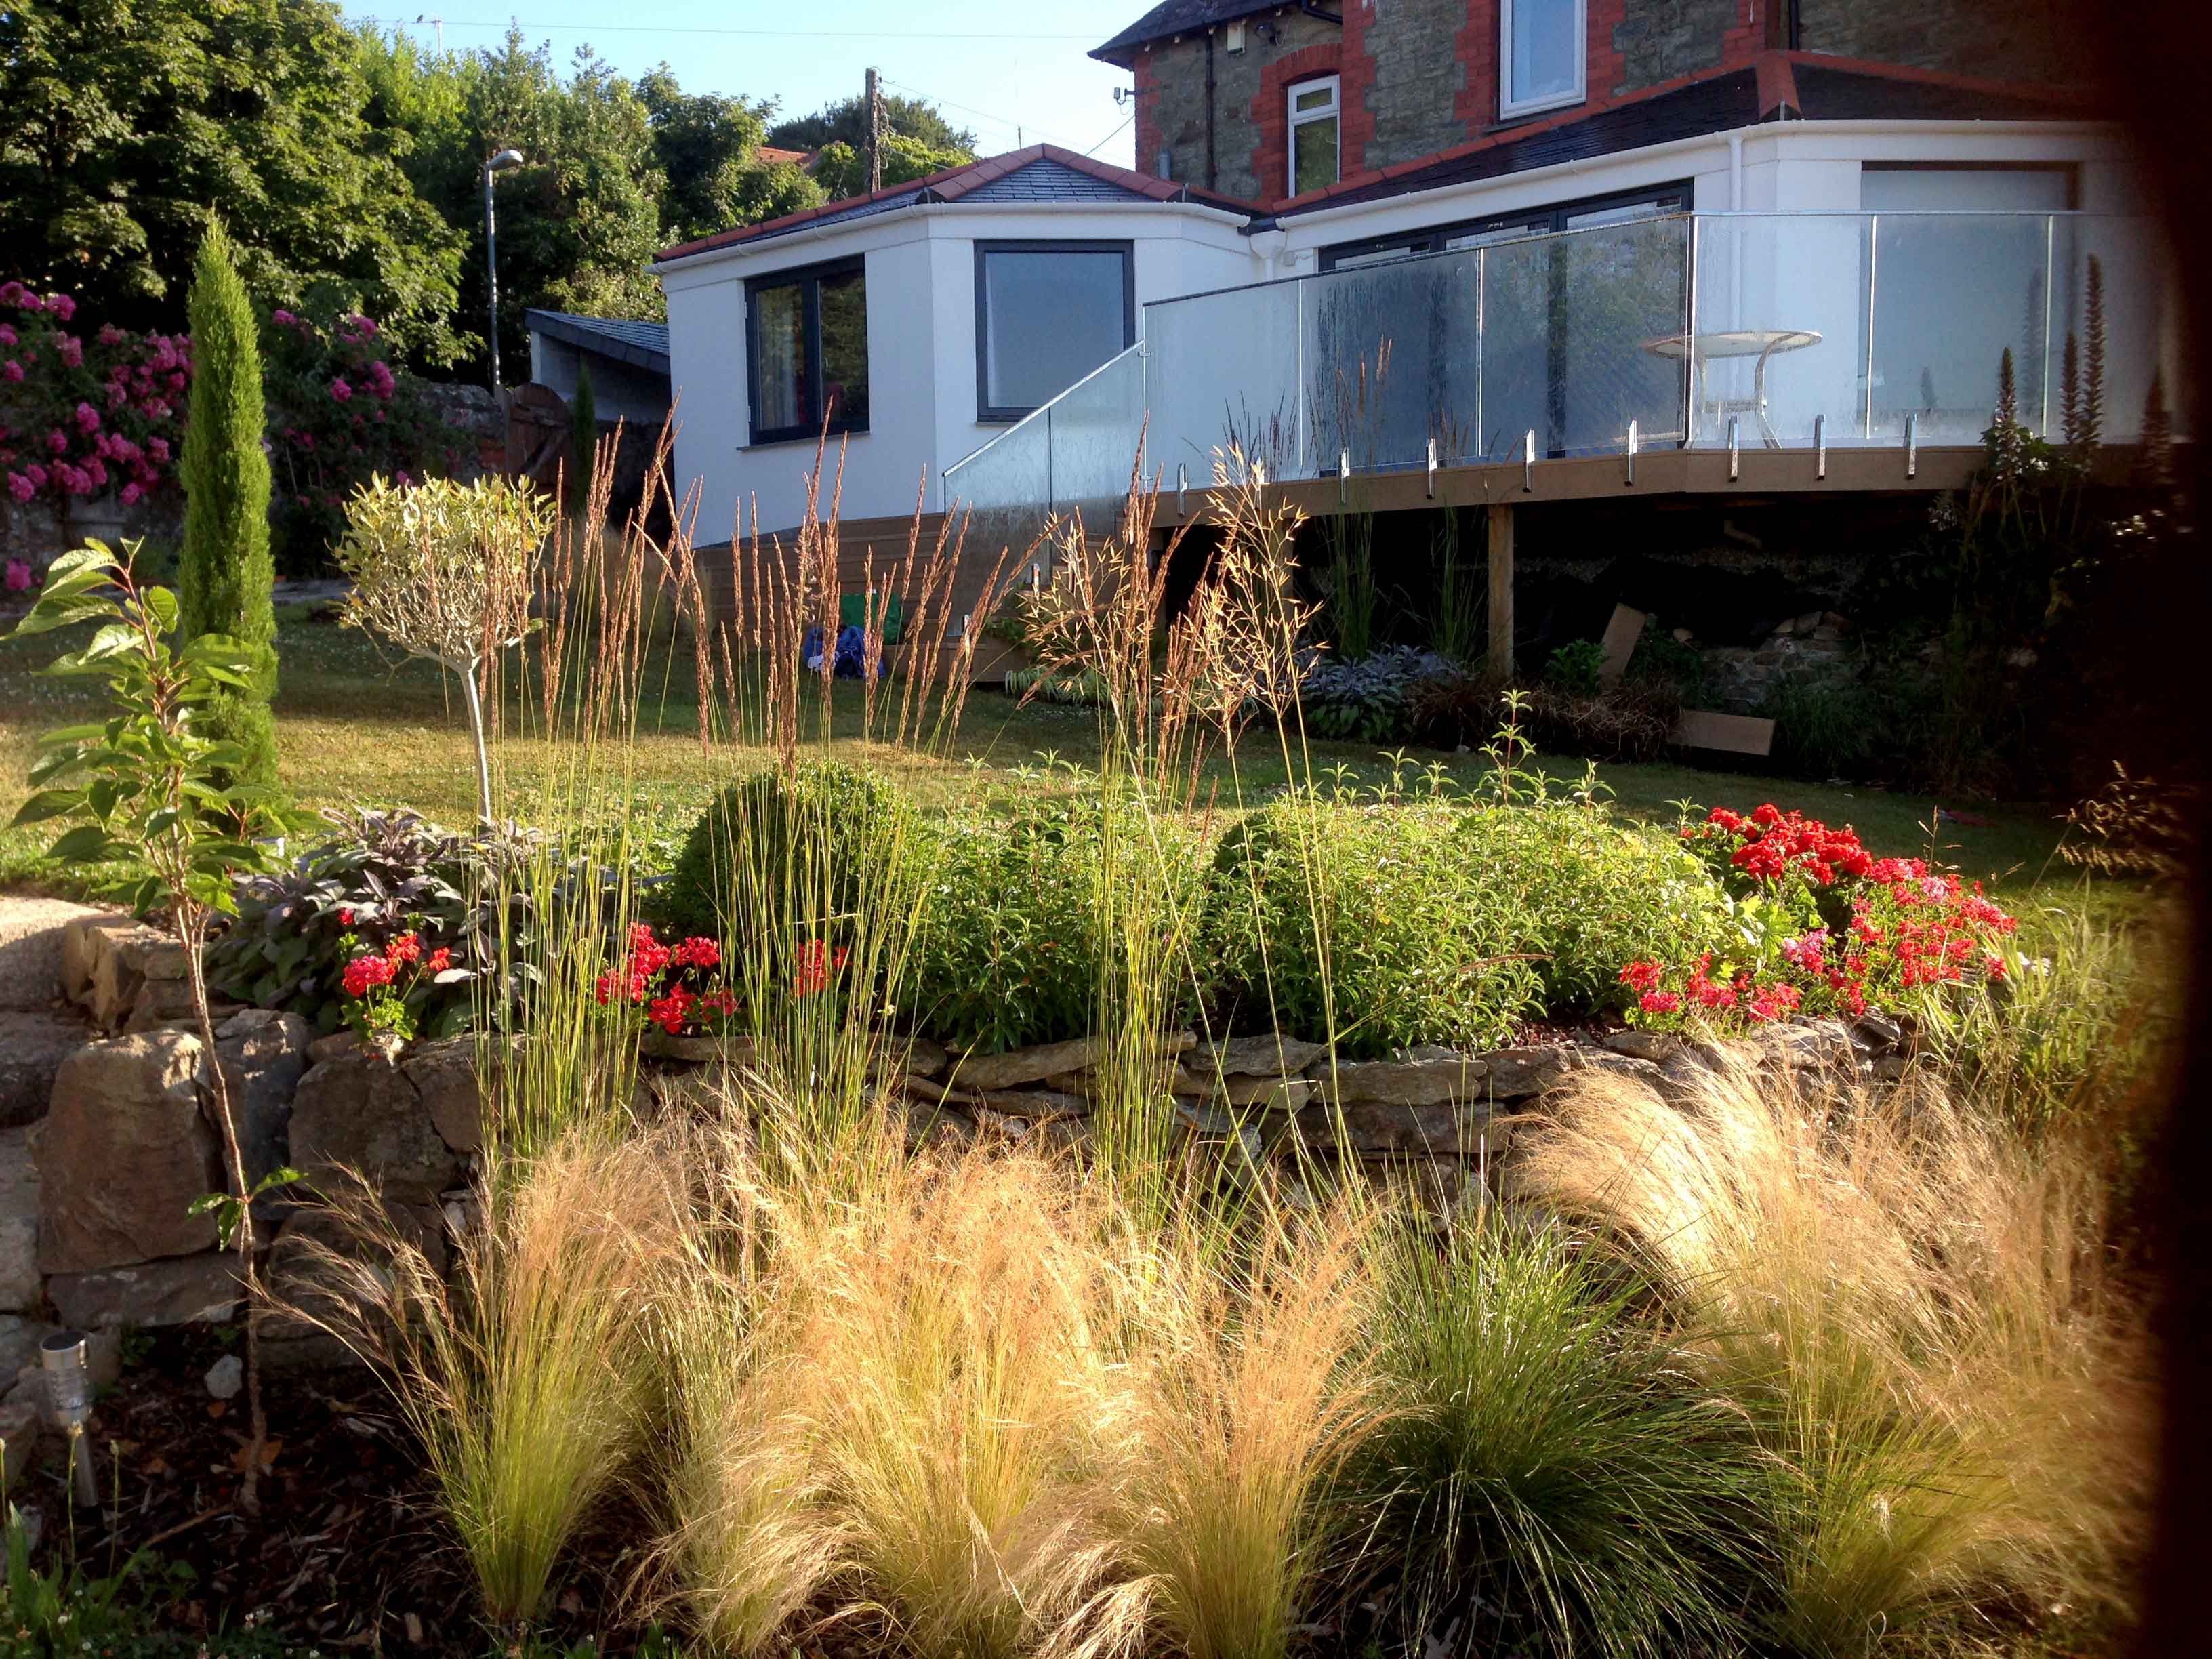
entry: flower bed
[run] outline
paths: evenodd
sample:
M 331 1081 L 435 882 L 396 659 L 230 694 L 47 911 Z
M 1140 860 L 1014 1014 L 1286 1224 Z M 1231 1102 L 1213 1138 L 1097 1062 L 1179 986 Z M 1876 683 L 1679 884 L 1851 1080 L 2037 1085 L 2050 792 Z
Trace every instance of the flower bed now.
M 1907 1009 L 1917 998 L 1946 987 L 2002 981 L 2012 972 L 2007 943 L 2017 929 L 2014 918 L 1954 874 L 1936 872 L 1919 858 L 1875 858 L 1849 827 L 1836 829 L 1768 803 L 1746 816 L 1722 807 L 1680 831 L 1725 886 L 1739 924 L 1729 947 L 1674 958 L 1638 957 L 1620 969 L 1620 981 L 1636 999 L 1626 1012 L 1630 1023 L 1654 1029 L 1770 1023 L 1792 1014 L 1863 1013 Z

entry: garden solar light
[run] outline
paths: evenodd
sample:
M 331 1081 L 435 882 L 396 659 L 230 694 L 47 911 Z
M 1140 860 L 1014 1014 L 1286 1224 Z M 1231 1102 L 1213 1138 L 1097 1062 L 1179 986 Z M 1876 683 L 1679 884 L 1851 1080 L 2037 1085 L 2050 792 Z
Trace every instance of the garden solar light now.
M 97 1485 L 83 1429 L 91 1414 L 92 1392 L 86 1336 L 82 1332 L 64 1330 L 50 1334 L 41 1342 L 40 1352 L 46 1390 L 50 1420 L 69 1437 L 74 1502 L 81 1508 L 97 1506 Z
M 501 391 L 498 334 L 498 303 L 494 199 L 494 180 L 495 173 L 523 166 L 526 159 L 517 149 L 506 148 L 491 155 L 484 163 L 483 179 L 484 218 L 486 228 L 489 332 L 490 388 L 496 400 Z

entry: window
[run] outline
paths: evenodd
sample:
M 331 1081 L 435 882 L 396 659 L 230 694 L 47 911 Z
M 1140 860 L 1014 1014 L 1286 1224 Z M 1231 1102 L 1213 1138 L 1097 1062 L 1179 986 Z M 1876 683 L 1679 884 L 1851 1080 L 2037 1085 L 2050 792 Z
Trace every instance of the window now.
M 975 250 L 979 421 L 1015 421 L 1044 404 L 1134 342 L 1134 315 L 1132 244 L 1122 241 L 978 241 Z
M 831 434 L 866 432 L 869 423 L 867 329 L 865 274 L 860 260 L 749 280 L 751 442 L 757 444 L 817 437 L 825 428 Z
M 1340 177 L 1340 78 L 1333 76 L 1294 84 L 1287 88 L 1289 156 L 1288 194 L 1294 196 L 1335 184 Z
M 1555 232 L 1632 221 L 1688 211 L 1691 202 L 1691 185 L 1685 182 L 1626 195 L 1589 198 L 1424 229 L 1367 241 L 1340 244 L 1322 250 L 1321 263 L 1326 271 L 1387 263 L 1414 255 L 1462 249 Z
M 1862 169 L 1862 210 L 1971 210 L 2039 213 L 2070 211 L 2076 206 L 2077 186 L 2075 171 L 2070 166 L 2046 167 L 1990 165 L 1864 164 Z
M 1584 97 L 1585 0 L 1501 0 L 1500 116 L 1510 117 L 1580 102 Z

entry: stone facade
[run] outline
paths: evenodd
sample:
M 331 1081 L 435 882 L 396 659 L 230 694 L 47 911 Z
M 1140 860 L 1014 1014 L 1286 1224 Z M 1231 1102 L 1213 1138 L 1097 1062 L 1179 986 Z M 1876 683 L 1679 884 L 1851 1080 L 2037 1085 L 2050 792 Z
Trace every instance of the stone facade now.
M 1357 33 L 1357 53 L 1366 60 L 1367 74 L 1348 73 L 1346 79 L 1358 80 L 1365 120 L 1357 155 L 1347 147 L 1345 174 L 1424 156 L 1462 143 L 1471 136 L 1461 106 L 1470 78 L 1458 33 L 1468 25 L 1470 9 L 1462 0 L 1394 0 L 1382 8 L 1346 7 L 1347 34 Z
M 1620 69 L 1612 88 L 1619 94 L 1637 91 L 1686 76 L 1720 69 L 1727 60 L 1730 33 L 1741 27 L 1744 10 L 1739 0 L 1628 0 L 1609 36 Z
M 1256 114 L 1270 94 L 1280 106 L 1288 62 L 1309 65 L 1298 73 L 1326 74 L 1339 68 L 1333 57 L 1324 64 L 1311 55 L 1317 47 L 1333 55 L 1343 33 L 1337 25 L 1292 10 L 1247 21 L 1245 50 L 1230 53 L 1218 33 L 1212 40 L 1215 161 L 1212 178 L 1206 167 L 1207 40 L 1201 34 L 1157 44 L 1137 58 L 1136 154 L 1139 171 L 1154 174 L 1162 151 L 1169 155 L 1169 178 L 1248 200 L 1270 199 L 1285 194 L 1283 163 L 1262 177 L 1262 125 Z M 1278 106 L 1273 125 L 1279 136 L 1285 112 Z
M 2080 83 L 2080 46 L 2067 39 L 2075 16 L 2069 9 L 2022 4 L 2017 0 L 1949 0 L 1935 6 L 1905 0 L 1800 0 L 1800 45 L 1804 50 L 1978 77 L 2067 85 Z

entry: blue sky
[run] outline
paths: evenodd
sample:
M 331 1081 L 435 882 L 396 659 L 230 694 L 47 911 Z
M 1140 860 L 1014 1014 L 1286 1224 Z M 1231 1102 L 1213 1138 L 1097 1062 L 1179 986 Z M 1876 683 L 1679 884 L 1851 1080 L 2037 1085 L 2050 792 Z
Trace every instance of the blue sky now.
M 957 124 L 972 128 L 986 154 L 1045 140 L 1126 166 L 1134 164 L 1129 105 L 1115 105 L 1113 89 L 1129 82 L 1123 73 L 1085 54 L 1149 9 L 1150 0 L 963 0 L 959 5 L 850 0 L 834 5 L 718 0 L 512 0 L 512 10 L 485 0 L 344 0 L 348 17 L 401 26 L 426 44 L 435 44 L 438 28 L 416 17 L 443 15 L 443 40 L 448 49 L 495 46 L 514 17 L 532 44 L 550 40 L 556 62 L 565 66 L 574 47 L 587 43 L 604 58 L 634 76 L 666 60 L 687 90 L 780 98 L 783 114 L 802 114 L 861 88 L 867 67 L 878 68 L 893 92 L 928 95 Z

